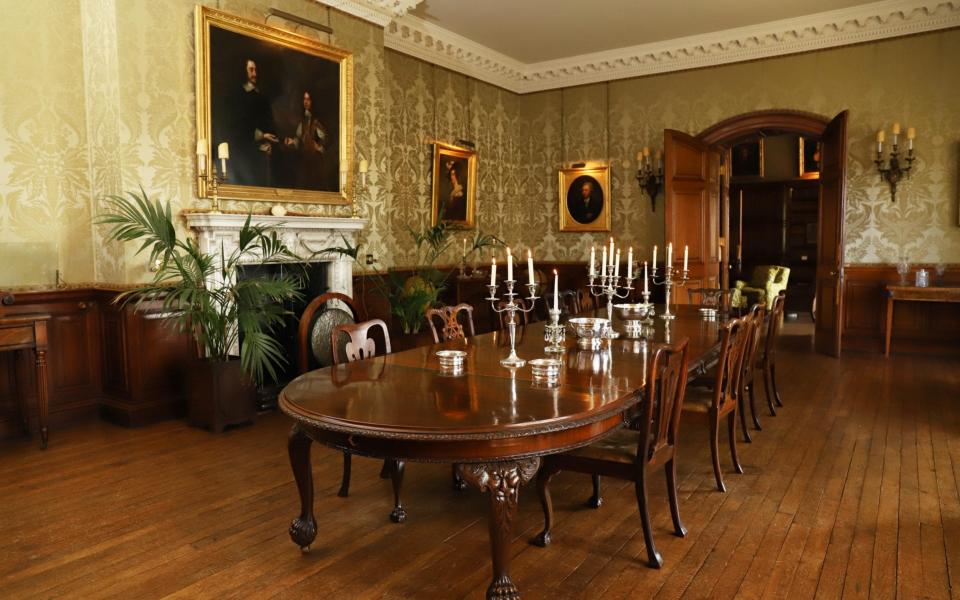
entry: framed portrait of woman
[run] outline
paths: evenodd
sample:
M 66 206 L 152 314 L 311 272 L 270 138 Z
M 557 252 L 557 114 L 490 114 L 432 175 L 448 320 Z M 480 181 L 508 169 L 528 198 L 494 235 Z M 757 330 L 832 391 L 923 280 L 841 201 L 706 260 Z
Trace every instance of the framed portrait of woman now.
M 475 209 L 477 156 L 475 150 L 437 142 L 434 144 L 432 186 L 431 224 L 435 226 L 441 221 L 446 222 L 449 226 L 462 229 L 471 229 L 475 227 Z
M 582 232 L 611 231 L 611 214 L 609 186 L 609 166 L 592 166 L 576 168 L 561 169 L 559 176 L 559 230 L 565 232 Z

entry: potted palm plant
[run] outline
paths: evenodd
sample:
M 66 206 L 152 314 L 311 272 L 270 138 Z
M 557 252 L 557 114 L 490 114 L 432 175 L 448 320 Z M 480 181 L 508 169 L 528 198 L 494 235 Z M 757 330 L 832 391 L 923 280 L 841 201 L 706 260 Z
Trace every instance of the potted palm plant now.
M 150 263 L 157 267 L 152 281 L 117 296 L 115 302 L 160 305 L 169 318 L 167 323 L 193 336 L 198 350 L 198 360 L 188 375 L 188 411 L 190 422 L 220 431 L 225 425 L 249 421 L 256 415 L 254 382 L 261 383 L 268 377 L 275 379 L 278 368 L 287 361 L 282 346 L 274 336 L 285 315 L 283 301 L 301 297 L 302 277 L 294 273 L 238 277 L 238 271 L 245 263 L 300 262 L 270 227 L 253 224 L 249 215 L 239 233 L 239 243 L 233 251 L 218 255 L 202 252 L 192 238 L 178 238 L 169 202 L 151 201 L 141 188 L 139 195 L 130 191 L 126 196 L 109 196 L 106 200 L 109 209 L 97 219 L 99 223 L 110 226 L 108 240 L 140 243 L 137 253 L 149 252 Z

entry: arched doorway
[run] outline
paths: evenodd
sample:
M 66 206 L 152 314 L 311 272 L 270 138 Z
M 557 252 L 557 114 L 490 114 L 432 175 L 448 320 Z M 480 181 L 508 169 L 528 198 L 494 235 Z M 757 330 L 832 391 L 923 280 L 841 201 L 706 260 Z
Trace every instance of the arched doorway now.
M 726 119 L 702 131 L 694 139 L 700 148 L 720 153 L 726 166 L 719 177 L 720 191 L 720 212 L 719 235 L 726 240 L 730 240 L 730 149 L 735 143 L 751 136 L 779 133 L 791 133 L 820 139 L 821 145 L 817 231 L 817 247 L 815 284 L 818 312 L 815 333 L 815 343 L 817 351 L 839 357 L 842 325 L 843 225 L 845 201 L 846 129 L 847 111 L 842 112 L 832 120 L 817 114 L 793 110 L 775 109 L 751 112 Z M 730 247 L 726 245 L 722 250 L 720 270 L 723 276 L 729 272 Z M 667 193 L 668 239 L 670 235 L 671 196 Z M 670 188 L 671 172 L 665 174 L 665 191 Z M 723 284 L 729 285 L 728 277 L 722 276 Z

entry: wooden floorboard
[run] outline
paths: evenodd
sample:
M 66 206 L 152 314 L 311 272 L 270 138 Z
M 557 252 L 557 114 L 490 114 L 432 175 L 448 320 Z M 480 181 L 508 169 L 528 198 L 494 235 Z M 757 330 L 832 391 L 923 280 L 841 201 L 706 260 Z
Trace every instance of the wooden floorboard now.
M 551 484 L 556 514 L 552 545 L 542 549 L 527 542 L 542 529 L 542 517 L 533 486 L 524 488 L 514 529 L 512 573 L 526 599 L 604 598 L 960 598 L 960 360 L 950 357 L 898 355 L 891 357 L 849 353 L 840 361 L 812 354 L 807 326 L 788 322 L 778 358 L 783 407 L 775 418 L 761 411 L 762 431 L 753 431 L 753 444 L 738 442 L 744 475 L 732 473 L 725 438 L 720 441 L 728 492 L 715 490 L 702 414 L 684 415 L 679 462 L 681 516 L 690 533 L 684 538 L 673 536 L 662 472 L 651 473 L 649 484 L 654 533 L 665 563 L 661 570 L 649 569 L 632 483 L 604 480 L 604 505 L 597 511 L 583 505 L 591 490 L 588 476 L 560 473 Z M 0 598 L 482 598 L 490 576 L 486 498 L 473 491 L 453 492 L 447 465 L 408 464 L 404 485 L 408 520 L 399 526 L 387 520 L 392 498 L 389 481 L 378 479 L 379 461 L 356 458 L 350 498 L 338 498 L 341 454 L 318 447 L 313 454 L 319 534 L 310 554 L 301 554 L 285 531 L 297 510 L 297 497 L 286 455 L 287 418 L 267 412 L 255 424 L 216 435 L 173 421 L 133 430 L 93 421 L 53 432 L 49 450 L 40 452 L 32 440 L 0 441 Z

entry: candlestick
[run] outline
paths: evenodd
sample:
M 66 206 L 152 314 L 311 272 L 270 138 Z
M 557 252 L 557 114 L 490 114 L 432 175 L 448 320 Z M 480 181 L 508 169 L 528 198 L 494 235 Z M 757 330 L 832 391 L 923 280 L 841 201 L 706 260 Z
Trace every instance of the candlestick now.
M 589 280 L 588 285 L 591 295 L 598 297 L 607 296 L 607 320 L 612 323 L 614 303 L 614 299 L 618 298 L 622 299 L 628 297 L 633 289 L 633 280 L 632 271 L 625 280 L 621 280 L 619 274 L 620 250 L 616 250 L 615 254 L 611 252 L 611 266 L 607 267 L 607 248 L 604 246 L 603 250 L 601 271 L 598 276 L 591 274 Z M 603 336 L 608 339 L 614 339 L 621 335 L 609 326 Z
M 515 298 L 519 295 L 513 291 L 516 282 L 510 278 L 504 281 L 506 288 L 504 295 L 508 300 L 502 306 L 498 306 L 499 299 L 496 295 L 497 287 L 495 283 L 488 286 L 490 294 L 487 300 L 491 302 L 492 310 L 498 314 L 506 312 L 508 317 L 507 325 L 510 343 L 510 354 L 500 361 L 501 365 L 509 368 L 522 367 L 527 363 L 516 354 L 516 329 L 518 312 L 529 313 L 534 309 L 535 302 L 539 297 L 535 295 L 536 285 L 532 283 L 527 284 L 529 295 L 526 299 L 526 307 L 516 302 Z
M 657 275 L 657 264 L 652 265 L 652 274 L 651 279 L 653 283 L 663 285 L 665 290 L 665 311 L 659 316 L 663 319 L 669 321 L 675 319 L 675 315 L 671 313 L 671 298 L 673 285 L 683 286 L 689 281 L 687 269 L 678 273 L 677 269 L 673 267 L 671 260 L 671 248 L 668 244 L 668 259 L 664 266 L 664 275 L 658 282 Z
M 548 353 L 563 353 L 566 349 L 564 345 L 565 333 L 565 326 L 559 323 L 561 312 L 558 308 L 553 308 L 548 311 L 550 322 L 545 325 L 544 332 L 544 338 L 546 343 L 545 350 Z

